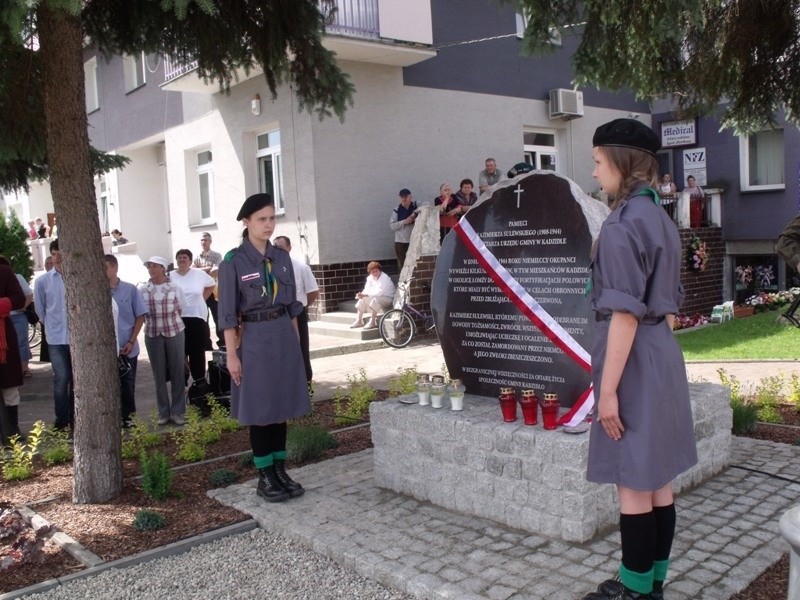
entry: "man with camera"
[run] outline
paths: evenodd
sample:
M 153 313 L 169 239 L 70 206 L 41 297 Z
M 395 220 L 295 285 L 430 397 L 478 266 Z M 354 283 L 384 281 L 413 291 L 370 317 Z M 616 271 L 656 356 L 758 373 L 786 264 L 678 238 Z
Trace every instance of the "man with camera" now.
M 392 212 L 390 218 L 390 227 L 395 233 L 395 249 L 397 260 L 398 270 L 401 271 L 403 266 L 410 243 L 411 234 L 418 211 L 417 202 L 413 202 L 411 192 L 406 187 L 399 191 L 400 203 Z

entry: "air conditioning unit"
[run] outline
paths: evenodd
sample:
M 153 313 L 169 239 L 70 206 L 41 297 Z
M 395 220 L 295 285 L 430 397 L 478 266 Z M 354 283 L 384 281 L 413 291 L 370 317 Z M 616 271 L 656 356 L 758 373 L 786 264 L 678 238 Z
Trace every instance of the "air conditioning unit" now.
M 550 119 L 561 118 L 568 119 L 580 117 L 584 116 L 583 94 L 579 91 L 559 88 L 550 90 L 549 95 L 550 99 L 549 108 L 549 115 Z

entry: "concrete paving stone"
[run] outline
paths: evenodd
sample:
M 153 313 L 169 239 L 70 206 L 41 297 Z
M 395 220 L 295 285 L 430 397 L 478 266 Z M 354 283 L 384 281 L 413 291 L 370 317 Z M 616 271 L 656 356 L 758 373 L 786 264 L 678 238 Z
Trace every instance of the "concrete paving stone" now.
M 465 595 L 465 591 L 458 585 L 448 581 L 446 581 L 434 590 L 433 598 L 440 600 L 461 600 Z
M 488 550 L 496 552 L 502 552 L 510 548 L 515 547 L 513 543 L 501 541 L 496 541 L 486 546 Z
M 546 544 L 548 540 L 542 536 L 536 535 L 528 535 L 521 540 L 520 544 L 528 548 L 532 549 L 536 549 Z
M 711 586 L 720 580 L 720 575 L 703 567 L 695 568 L 686 574 L 686 577 L 692 580 L 702 584 L 705 586 Z
M 700 592 L 704 589 L 705 585 L 699 582 L 683 578 L 683 579 L 670 581 L 665 588 L 665 597 L 668 597 L 667 594 L 675 594 L 680 593 L 687 599 L 701 598 Z
M 509 575 L 509 571 L 505 568 L 508 562 L 515 562 L 513 561 L 505 561 L 503 568 L 493 567 L 485 568 L 477 573 L 473 573 L 474 576 L 479 573 L 481 578 L 491 582 L 500 582 Z
M 365 552 L 356 557 L 354 564 L 354 569 L 360 574 L 371 579 L 373 578 L 373 572 L 375 565 L 385 562 L 385 560 L 382 556 L 369 552 Z
M 738 557 L 739 559 L 743 559 L 749 555 L 751 551 L 749 548 L 739 545 L 735 541 L 722 549 L 722 552 Z
M 476 597 L 484 597 L 484 591 L 494 583 L 481 577 L 473 577 L 468 577 L 457 582 L 458 586 L 467 592 L 476 595 Z
M 718 574 L 723 575 L 730 570 L 730 566 L 724 562 L 719 560 L 711 559 L 704 562 L 703 565 L 705 568 Z
M 428 573 L 436 574 L 445 567 L 445 562 L 438 558 L 428 558 L 418 565 L 419 569 Z
M 399 564 L 395 561 L 387 561 L 375 565 L 373 571 L 373 579 L 383 585 L 405 593 L 406 591 L 406 582 L 420 573 L 417 569 Z
M 520 545 L 516 545 L 513 547 L 508 549 L 504 554 L 512 558 L 520 558 L 528 554 L 531 551 L 528 548 Z
M 452 567 L 445 567 L 438 572 L 437 576 L 445 581 L 449 581 L 453 583 L 457 583 L 463 579 L 466 579 L 469 575 L 463 571 L 459 569 Z
M 487 589 L 485 593 L 487 597 L 491 600 L 508 600 L 515 592 L 516 594 L 516 589 L 508 587 L 501 585 L 493 585 Z
M 606 557 L 600 554 L 592 553 L 581 562 L 588 567 L 594 569 L 598 567 L 601 564 L 606 561 Z
M 776 535 L 776 532 L 759 529 L 749 531 L 751 535 L 763 541 L 768 542 L 774 539 Z

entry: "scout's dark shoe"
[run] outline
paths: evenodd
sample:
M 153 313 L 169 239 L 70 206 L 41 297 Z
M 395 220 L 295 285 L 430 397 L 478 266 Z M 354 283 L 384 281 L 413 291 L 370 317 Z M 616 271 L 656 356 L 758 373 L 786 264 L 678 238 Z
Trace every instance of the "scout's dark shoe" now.
M 292 480 L 285 469 L 285 461 L 281 460 L 274 460 L 274 468 L 276 477 L 280 484 L 288 493 L 291 498 L 299 497 L 304 494 L 304 489 L 300 484 Z
M 276 476 L 274 465 L 259 470 L 259 479 L 257 487 L 257 495 L 269 502 L 281 502 L 287 500 L 290 496 L 281 484 Z
M 592 592 L 583 597 L 582 600 L 608 600 L 606 596 L 602 594 L 596 592 Z
M 652 600 L 652 596 L 649 594 L 641 594 L 627 589 L 620 581 L 614 580 L 606 580 L 598 586 L 597 591 L 605 598 L 613 600 Z

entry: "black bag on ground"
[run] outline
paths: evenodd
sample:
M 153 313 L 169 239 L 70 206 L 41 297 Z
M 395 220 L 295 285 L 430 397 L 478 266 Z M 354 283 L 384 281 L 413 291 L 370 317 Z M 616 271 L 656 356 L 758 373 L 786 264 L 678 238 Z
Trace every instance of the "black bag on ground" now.
M 37 313 L 35 311 L 34 303 L 30 303 L 24 310 L 25 315 L 29 324 L 34 325 L 38 324 L 40 320 Z
M 189 404 L 198 408 L 203 418 L 207 418 L 212 413 L 209 405 L 207 395 L 213 395 L 213 391 L 205 379 L 201 379 L 192 383 L 187 392 L 187 400 Z
M 208 377 L 211 390 L 220 404 L 229 408 L 230 404 L 230 398 L 231 380 L 228 372 L 220 367 L 216 361 L 208 361 Z

